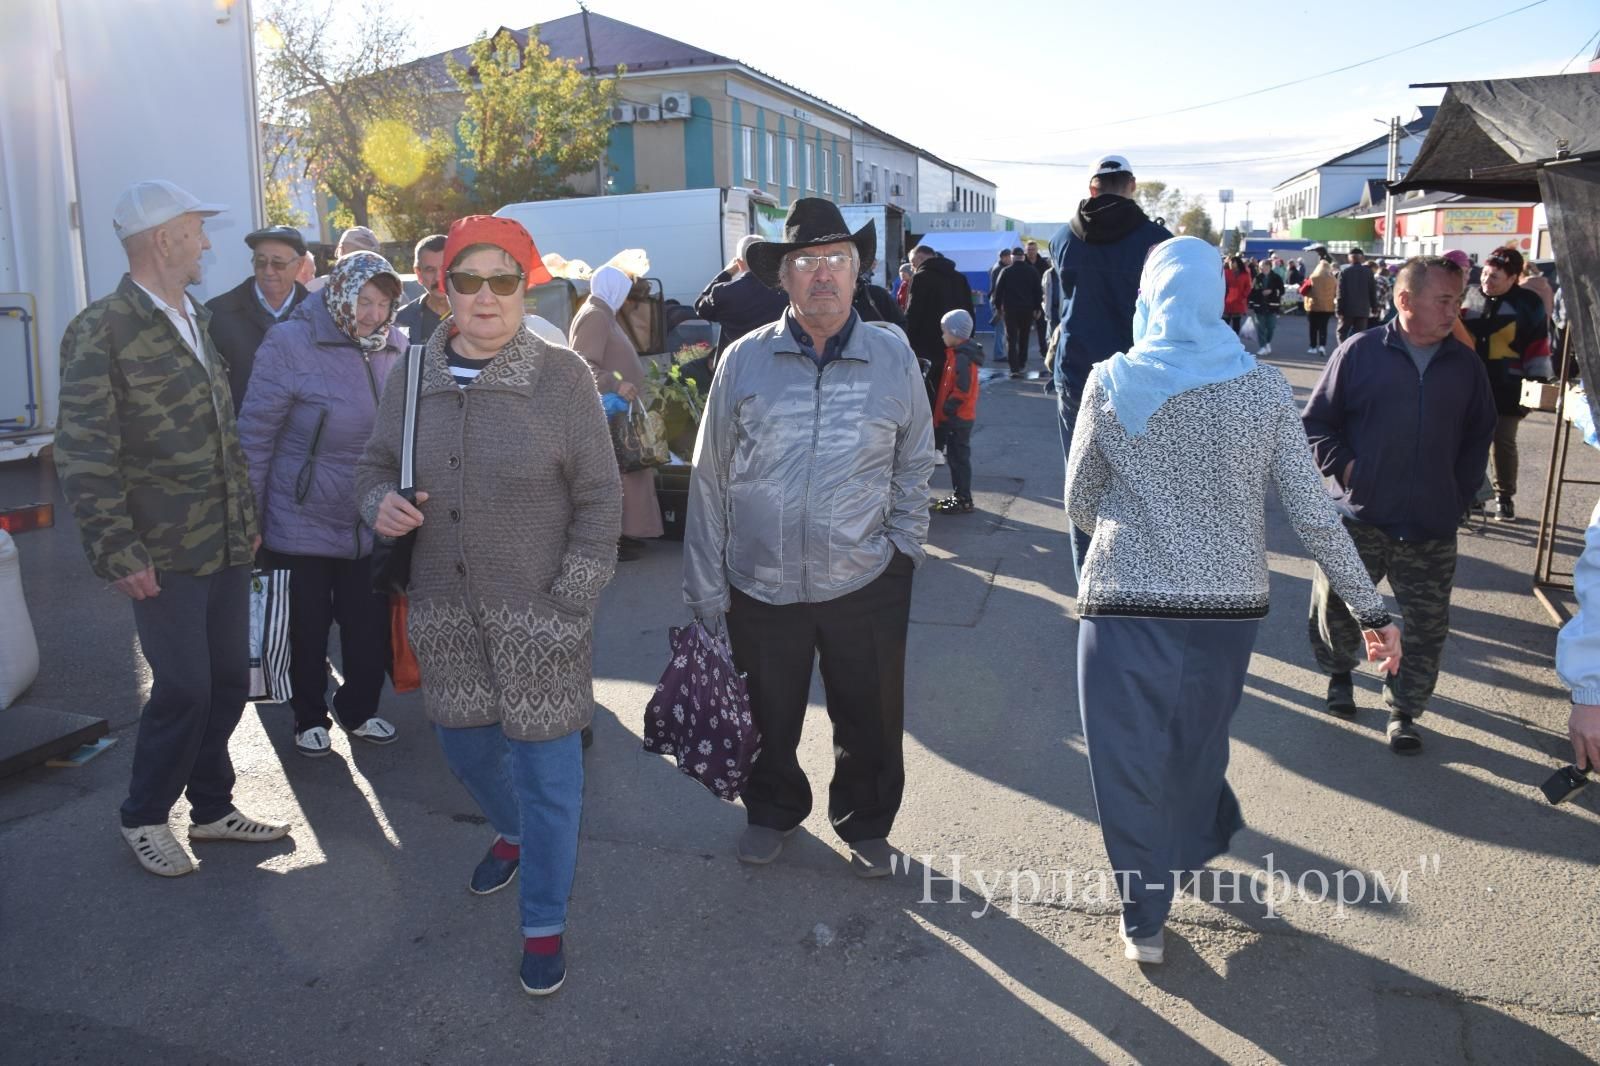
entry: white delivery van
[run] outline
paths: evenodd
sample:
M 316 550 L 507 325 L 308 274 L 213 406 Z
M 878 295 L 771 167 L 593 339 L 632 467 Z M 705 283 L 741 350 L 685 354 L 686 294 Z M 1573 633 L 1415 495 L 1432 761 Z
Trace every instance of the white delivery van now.
M 734 257 L 738 241 L 748 233 L 763 231 L 763 218 L 771 216 L 776 204 L 763 194 L 742 188 L 713 188 L 513 203 L 500 208 L 495 215 L 514 219 L 527 227 L 541 254 L 557 253 L 568 260 L 581 260 L 597 268 L 625 249 L 643 248 L 650 262 L 649 276 L 660 280 L 664 298 L 690 306 L 713 277 Z

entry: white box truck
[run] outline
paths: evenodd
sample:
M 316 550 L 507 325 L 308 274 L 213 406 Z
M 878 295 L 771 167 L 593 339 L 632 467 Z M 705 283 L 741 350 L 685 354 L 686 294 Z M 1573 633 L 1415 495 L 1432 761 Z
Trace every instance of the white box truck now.
M 738 241 L 747 234 L 768 229 L 777 204 L 763 194 L 742 188 L 712 188 L 514 203 L 497 210 L 496 215 L 517 220 L 531 233 L 541 254 L 557 253 L 569 260 L 581 260 L 597 268 L 625 249 L 643 248 L 650 262 L 649 276 L 660 280 L 664 298 L 690 306 L 713 277 L 734 257 Z
M 250 271 L 250 253 L 241 238 L 263 222 L 251 18 L 249 0 L 0 0 L 0 461 L 34 456 L 49 444 L 56 421 L 60 341 L 68 321 L 90 301 L 114 290 L 127 266 L 110 220 L 117 198 L 135 180 L 170 179 L 204 200 L 230 206 L 205 226 L 214 248 L 204 258 L 205 282 L 190 291 L 201 302 L 238 284 Z

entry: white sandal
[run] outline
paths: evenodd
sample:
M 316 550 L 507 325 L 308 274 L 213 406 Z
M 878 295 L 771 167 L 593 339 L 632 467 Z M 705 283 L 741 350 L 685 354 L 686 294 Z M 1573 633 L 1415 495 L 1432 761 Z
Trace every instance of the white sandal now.
M 177 877 L 192 873 L 195 869 L 194 863 L 179 843 L 167 823 L 133 828 L 122 827 L 121 831 L 141 865 L 149 872 L 164 877 Z
M 286 835 L 288 831 L 288 825 L 274 825 L 258 821 L 236 810 L 211 823 L 191 825 L 189 830 L 190 840 L 229 840 L 251 842 L 266 842 L 276 840 Z
M 327 729 L 320 727 L 313 727 L 295 734 L 295 746 L 297 751 L 304 756 L 315 758 L 325 756 L 331 752 L 331 739 Z

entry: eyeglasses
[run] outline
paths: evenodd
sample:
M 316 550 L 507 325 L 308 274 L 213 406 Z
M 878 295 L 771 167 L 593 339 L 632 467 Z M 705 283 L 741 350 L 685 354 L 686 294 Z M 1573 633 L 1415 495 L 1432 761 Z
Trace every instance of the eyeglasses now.
M 833 253 L 825 256 L 796 256 L 789 260 L 791 267 L 801 273 L 812 273 L 825 264 L 829 270 L 836 272 L 845 270 L 851 267 L 853 258 L 849 253 Z
M 274 271 L 283 271 L 298 264 L 299 260 L 272 259 L 261 256 L 255 256 L 252 261 L 255 269 L 269 268 Z
M 460 295 L 474 295 L 487 282 L 492 293 L 501 296 L 509 296 L 516 292 L 524 279 L 524 274 L 502 274 L 486 277 L 466 272 L 449 272 L 447 276 L 451 285 Z

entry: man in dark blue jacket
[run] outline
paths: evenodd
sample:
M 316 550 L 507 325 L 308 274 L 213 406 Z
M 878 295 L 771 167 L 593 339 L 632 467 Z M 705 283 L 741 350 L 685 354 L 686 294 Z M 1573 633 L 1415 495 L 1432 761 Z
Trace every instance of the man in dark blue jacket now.
M 1345 524 L 1375 582 L 1387 577 L 1401 608 L 1406 646 L 1399 672 L 1386 679 L 1390 748 L 1398 754 L 1416 754 L 1422 742 L 1413 720 L 1422 714 L 1437 682 L 1440 654 L 1449 630 L 1448 612 L 1456 560 L 1456 528 L 1480 486 L 1497 417 L 1483 361 L 1451 335 L 1464 285 L 1461 268 L 1440 257 L 1414 257 L 1403 266 L 1396 281 L 1397 318 L 1386 326 L 1357 334 L 1334 351 L 1304 410 L 1303 422 L 1319 468 L 1339 485 L 1334 499 L 1346 515 Z M 1348 718 L 1357 712 L 1350 672 L 1359 661 L 1360 627 L 1318 569 L 1314 578 L 1309 621 L 1309 638 L 1319 666 L 1331 675 L 1327 698 L 1328 711 Z
M 767 285 L 747 269 L 747 255 L 751 247 L 763 239 L 753 234 L 740 239 L 736 257 L 714 277 L 695 302 L 694 310 L 701 319 L 722 325 L 718 354 L 747 333 L 778 320 L 788 303 L 787 298 L 782 292 Z
M 1133 316 L 1141 273 L 1147 255 L 1155 245 L 1173 236 L 1160 221 L 1151 221 L 1132 197 L 1137 185 L 1129 163 L 1123 156 L 1109 155 L 1099 161 L 1089 183 L 1090 198 L 1081 202 L 1073 220 L 1058 231 L 1051 243 L 1051 260 L 1056 268 L 1060 297 L 1060 322 L 1054 370 L 1064 459 L 1069 451 L 1082 390 L 1093 365 L 1131 347 Z M 1075 573 L 1089 545 L 1089 534 L 1075 528 L 1073 541 Z

